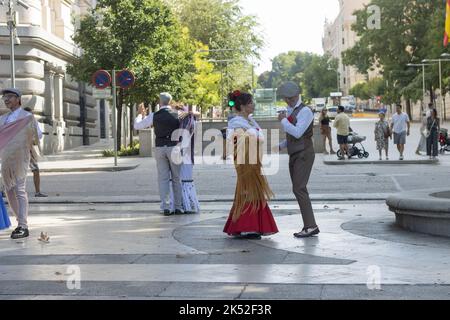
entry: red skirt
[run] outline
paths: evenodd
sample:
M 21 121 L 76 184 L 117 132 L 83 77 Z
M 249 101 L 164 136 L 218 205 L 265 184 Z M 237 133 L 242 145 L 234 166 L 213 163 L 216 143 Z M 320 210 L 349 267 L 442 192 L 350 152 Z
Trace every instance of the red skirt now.
M 232 222 L 233 209 L 231 212 L 223 231 L 228 234 L 233 236 L 238 235 L 242 233 L 258 233 L 264 236 L 272 235 L 273 234 L 278 233 L 278 229 L 269 206 L 268 207 L 267 203 L 265 207 L 255 212 L 248 204 L 244 209 L 244 211 L 236 222 Z

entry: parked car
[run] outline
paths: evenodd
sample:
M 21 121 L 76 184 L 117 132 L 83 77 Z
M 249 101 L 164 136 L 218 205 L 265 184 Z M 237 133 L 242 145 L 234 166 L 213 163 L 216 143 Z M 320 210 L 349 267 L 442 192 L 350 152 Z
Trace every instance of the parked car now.
M 338 108 L 336 107 L 330 107 L 326 109 L 328 110 L 328 116 L 330 119 L 334 119 L 337 115 Z

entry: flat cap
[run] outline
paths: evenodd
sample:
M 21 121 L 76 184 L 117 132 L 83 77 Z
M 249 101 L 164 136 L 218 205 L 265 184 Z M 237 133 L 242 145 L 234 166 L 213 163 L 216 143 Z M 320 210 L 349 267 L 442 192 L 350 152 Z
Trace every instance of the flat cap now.
M 20 98 L 22 95 L 21 91 L 15 88 L 6 88 L 1 91 L 1 94 L 4 95 L 8 93 L 12 93 L 16 95 Z
M 284 98 L 290 98 L 295 97 L 300 95 L 301 91 L 299 85 L 294 82 L 290 81 L 288 82 L 286 82 L 279 87 L 278 90 L 278 95 Z

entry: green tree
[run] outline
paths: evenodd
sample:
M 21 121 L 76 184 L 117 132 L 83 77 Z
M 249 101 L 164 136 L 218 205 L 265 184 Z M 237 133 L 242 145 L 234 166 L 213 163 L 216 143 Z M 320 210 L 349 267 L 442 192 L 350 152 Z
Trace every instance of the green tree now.
M 253 88 L 251 61 L 259 57 L 259 51 L 264 44 L 262 36 L 258 31 L 258 23 L 256 17 L 244 14 L 239 4 L 239 0 L 166 0 L 174 10 L 181 24 L 189 29 L 192 38 L 204 44 L 211 50 L 209 57 L 211 60 L 215 60 L 215 70 L 219 71 L 222 77 L 221 85 L 220 85 L 223 97 L 228 92 L 236 88 L 247 89 Z
M 118 97 L 118 148 L 120 148 L 122 106 L 126 104 L 130 106 L 141 101 L 154 102 L 161 91 L 170 91 L 177 97 L 183 96 L 189 83 L 184 76 L 194 70 L 193 61 L 193 54 L 195 49 L 189 41 L 189 35 L 187 30 L 183 30 L 169 7 L 160 0 L 99 0 L 95 9 L 81 19 L 80 26 L 73 38 L 75 43 L 83 49 L 82 55 L 78 58 L 68 67 L 68 71 L 75 79 L 88 82 L 92 74 L 98 69 L 117 70 L 127 68 L 135 72 L 137 81 L 135 87 L 129 90 L 118 90 Z
M 304 89 L 302 93 L 305 99 L 327 96 L 332 92 L 337 90 L 337 76 L 336 72 L 337 64 L 337 60 L 328 55 L 320 56 L 312 53 L 291 51 L 292 52 L 282 53 L 274 58 L 272 64 L 272 70 L 264 73 L 259 76 L 258 82 L 261 87 L 266 88 L 276 88 L 286 81 L 293 81 L 299 84 Z
M 302 81 L 302 85 L 305 89 L 304 93 L 307 98 L 328 97 L 331 92 L 335 92 L 337 89 L 337 75 L 336 71 L 337 67 L 337 60 L 328 55 L 321 56 L 317 55 L 312 55 L 312 59 L 308 65 L 306 65 Z
M 367 22 L 370 16 L 365 8 L 356 12 L 357 19 L 353 27 L 359 39 L 355 46 L 343 53 L 344 64 L 356 66 L 360 73 L 366 73 L 370 68 L 377 67 L 382 69 L 384 79 L 388 84 L 385 94 L 385 102 L 392 103 L 399 103 L 403 95 L 407 100 L 407 112 L 411 115 L 411 99 L 417 100 L 422 96 L 421 75 L 422 70 L 406 67 L 410 63 L 420 63 L 423 59 L 437 57 L 444 52 L 442 42 L 445 11 L 445 4 L 440 0 L 418 1 L 400 0 L 396 1 L 386 0 L 372 0 L 369 5 L 376 5 L 381 8 L 381 29 L 369 29 Z M 430 85 L 429 89 L 436 88 L 437 84 L 437 73 L 435 68 L 427 81 Z
M 207 46 L 197 42 L 196 47 L 197 51 L 194 56 L 194 61 L 195 71 L 192 75 L 188 75 L 190 82 L 190 87 L 189 94 L 186 95 L 185 101 L 192 105 L 197 105 L 202 111 L 207 110 L 211 107 L 219 104 L 220 100 L 219 91 L 221 75 L 214 68 L 214 64 L 213 64 L 207 60 L 209 55 Z
M 367 82 L 358 83 L 350 89 L 350 94 L 358 98 L 365 100 L 377 97 L 378 96 L 384 96 L 386 91 L 386 87 L 385 82 L 383 78 L 379 77 L 371 80 Z

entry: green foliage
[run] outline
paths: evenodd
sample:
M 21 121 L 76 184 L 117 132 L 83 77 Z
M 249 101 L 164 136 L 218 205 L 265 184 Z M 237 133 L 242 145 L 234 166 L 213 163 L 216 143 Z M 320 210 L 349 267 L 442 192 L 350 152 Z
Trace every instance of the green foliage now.
M 189 29 L 191 37 L 197 41 L 206 45 L 209 50 L 213 50 L 209 54 L 208 58 L 215 61 L 226 60 L 232 60 L 227 62 L 215 62 L 214 70 L 223 76 L 223 80 L 220 84 L 224 93 L 231 91 L 237 88 L 248 90 L 253 87 L 251 82 L 252 76 L 251 60 L 259 57 L 259 51 L 262 47 L 264 43 L 261 34 L 257 31 L 258 25 L 257 19 L 253 16 L 244 14 L 238 0 L 166 0 L 171 6 L 175 12 L 181 24 Z M 228 51 L 215 51 L 215 50 L 232 49 Z M 216 92 L 220 97 L 220 91 Z
M 119 151 L 118 150 L 118 155 L 119 157 L 138 156 L 139 154 L 140 145 L 138 141 L 134 141 L 132 145 L 126 147 L 122 145 Z M 103 157 L 114 157 L 114 150 L 110 150 L 108 149 L 109 150 L 104 150 L 102 153 Z
M 367 5 L 378 5 L 381 9 L 381 29 L 369 30 L 367 26 L 368 14 L 366 9 L 356 11 L 357 20 L 353 27 L 359 39 L 355 46 L 343 53 L 343 60 L 346 65 L 354 65 L 361 73 L 365 73 L 373 66 L 382 68 L 383 78 L 388 84 L 384 96 L 385 103 L 398 103 L 402 95 L 409 99 L 419 99 L 422 95 L 422 68 L 408 68 L 407 63 L 420 63 L 424 59 L 438 58 L 446 50 L 443 46 L 445 3 L 440 0 L 417 1 L 401 0 L 394 1 L 388 0 L 373 0 Z M 427 68 L 427 81 L 430 90 L 438 87 L 438 78 L 437 65 Z M 449 74 L 450 70 L 448 64 L 444 69 L 444 74 Z
M 337 90 L 337 60 L 328 55 L 320 56 L 312 53 L 291 51 L 287 53 L 282 53 L 273 59 L 272 67 L 272 71 L 263 73 L 259 76 L 258 83 L 262 88 L 277 88 L 284 82 L 289 80 L 300 84 L 302 88 L 302 93 L 305 100 L 320 97 L 327 97 L 330 93 Z
M 385 81 L 381 78 L 376 78 L 366 82 L 357 83 L 354 87 L 350 89 L 350 95 L 352 95 L 363 100 L 365 100 L 379 96 L 384 96 L 386 89 Z
M 81 19 L 80 26 L 73 38 L 75 43 L 82 48 L 82 55 L 73 61 L 68 67 L 68 72 L 75 80 L 88 82 L 95 71 L 99 69 L 107 70 L 128 68 L 136 73 L 136 83 L 134 87 L 125 91 L 121 89 L 118 93 L 118 136 L 121 137 L 121 111 L 123 103 L 129 106 L 142 101 L 149 102 L 157 101 L 159 92 L 170 91 L 177 98 L 182 97 L 189 88 L 189 79 L 184 76 L 194 71 L 193 56 L 195 49 L 190 40 L 188 30 L 182 28 L 169 7 L 160 0 L 99 0 L 95 9 Z

